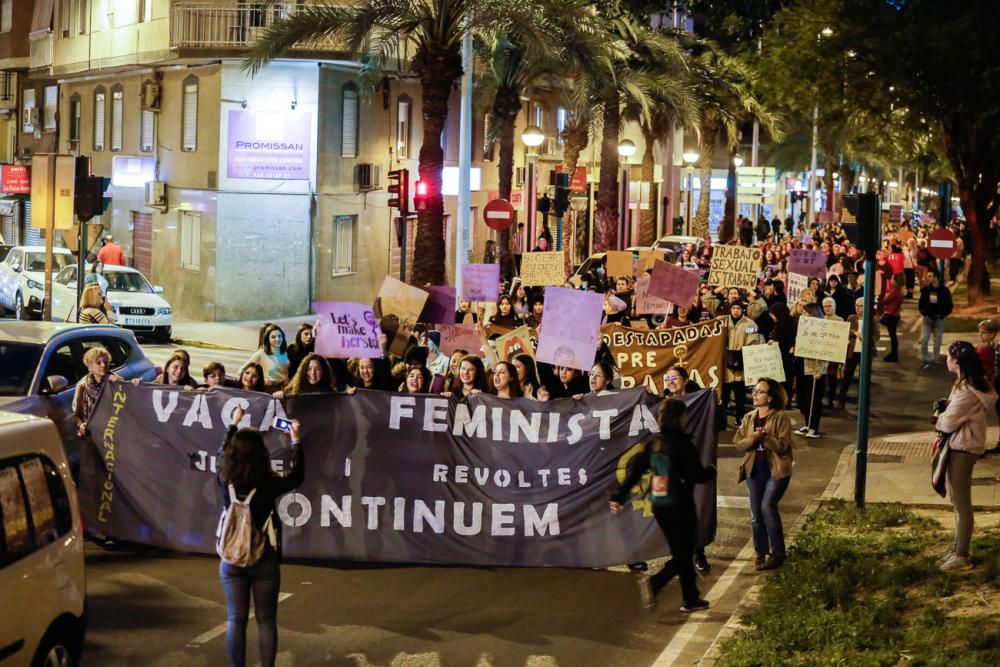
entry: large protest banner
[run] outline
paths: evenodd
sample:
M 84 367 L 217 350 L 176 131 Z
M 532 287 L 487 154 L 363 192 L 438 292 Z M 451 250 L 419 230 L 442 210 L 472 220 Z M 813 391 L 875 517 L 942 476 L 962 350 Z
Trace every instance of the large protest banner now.
M 850 324 L 846 322 L 806 316 L 801 316 L 799 320 L 796 338 L 794 355 L 802 358 L 815 359 L 838 363 L 845 363 L 850 333 Z
M 756 289 L 758 281 L 758 274 L 761 268 L 761 262 L 762 252 L 760 248 L 713 244 L 708 284 L 718 287 L 736 287 L 749 290 Z
M 277 501 L 276 520 L 282 521 L 284 554 L 291 557 L 393 562 L 534 566 L 597 567 L 654 559 L 669 551 L 645 499 L 634 499 L 620 516 L 608 511 L 607 493 L 656 428 L 656 398 L 641 390 L 545 402 L 477 395 L 460 402 L 453 398 L 360 390 L 355 394 L 312 394 L 279 401 L 260 393 L 226 389 L 195 392 L 165 386 L 108 384 L 89 421 L 96 438 L 84 447 L 79 498 L 86 527 L 119 539 L 197 553 L 213 553 L 221 504 L 216 474 L 221 462 L 215 457 L 237 404 L 247 411 L 240 425 L 260 428 L 271 453 L 273 468 L 286 473 L 290 464 L 287 435 L 268 427 L 276 414 L 301 420 L 305 483 Z M 706 390 L 683 398 L 689 407 L 687 424 L 704 464 L 715 462 L 714 395 Z M 700 546 L 714 539 L 716 501 L 714 484 L 696 486 Z
M 381 357 L 383 353 L 380 346 L 380 330 L 373 311 L 370 307 L 360 304 L 348 302 L 314 302 L 313 309 L 318 314 L 315 347 L 316 353 L 325 357 L 342 358 L 374 358 Z
M 609 347 L 622 377 L 622 383 L 625 388 L 640 386 L 653 389 L 660 395 L 666 391 L 662 375 L 671 365 L 680 365 L 686 368 L 691 378 L 704 388 L 712 388 L 720 393 L 724 367 L 723 362 L 727 339 L 724 319 L 714 319 L 702 323 L 681 327 L 651 330 L 634 329 L 615 324 L 607 324 L 601 327 L 602 339 Z
M 539 334 L 538 346 L 535 356 L 536 360 L 559 366 L 565 366 L 588 372 L 593 364 L 601 336 L 600 330 L 605 297 L 598 293 L 551 286 L 546 291 L 544 318 Z
M 780 350 L 777 344 L 756 344 L 754 345 L 744 345 L 742 349 L 744 382 L 746 386 L 753 386 L 762 378 L 769 378 L 781 382 L 785 382 L 786 378 Z
M 560 251 L 550 252 L 527 252 L 522 256 L 521 275 L 522 284 L 527 287 L 534 286 L 563 285 L 566 281 L 566 276 L 564 264 L 564 252 Z
M 827 271 L 827 254 L 820 250 L 815 250 L 804 248 L 793 248 L 791 252 L 788 265 L 788 272 L 802 275 L 808 278 L 814 277 L 818 278 L 821 282 L 825 282 Z

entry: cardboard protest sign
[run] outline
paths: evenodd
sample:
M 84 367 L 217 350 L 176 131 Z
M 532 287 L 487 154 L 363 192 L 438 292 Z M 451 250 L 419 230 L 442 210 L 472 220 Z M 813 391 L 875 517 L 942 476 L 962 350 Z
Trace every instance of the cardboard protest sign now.
M 594 361 L 596 350 L 600 340 L 600 331 L 604 302 L 603 295 L 593 292 L 554 287 L 546 290 L 544 320 L 540 331 L 538 348 L 535 356 L 538 361 L 589 371 Z
M 729 245 L 714 245 L 710 268 L 708 284 L 718 287 L 736 287 L 749 290 L 756 289 L 761 262 L 762 252 L 760 248 Z
M 665 315 L 670 312 L 673 306 L 667 301 L 657 297 L 649 293 L 649 286 L 651 279 L 650 275 L 641 274 L 636 282 L 635 301 L 637 315 L 653 314 L 654 315 Z
M 850 333 L 850 324 L 846 322 L 806 316 L 801 316 L 799 320 L 795 345 L 795 356 L 803 358 L 814 359 L 838 363 L 843 363 L 846 359 Z
M 673 365 L 683 366 L 688 372 L 690 377 L 702 387 L 715 389 L 719 393 L 725 373 L 724 358 L 727 341 L 725 321 L 721 319 L 713 319 L 702 323 L 668 329 L 646 330 L 628 328 L 617 324 L 607 324 L 601 327 L 602 340 L 608 345 L 621 376 L 623 388 L 642 386 L 662 395 L 667 391 L 663 379 L 664 372 Z
M 900 243 L 904 245 L 907 244 L 910 239 L 915 238 L 914 233 L 908 229 L 903 228 L 899 230 L 898 236 Z
M 428 297 L 428 293 L 418 288 L 402 282 L 390 276 L 386 276 L 378 294 L 379 308 L 377 314 L 383 317 L 394 314 L 402 324 L 413 324 L 419 321 L 420 314 Z
M 434 328 L 441 333 L 441 341 L 439 347 L 440 352 L 450 356 L 457 350 L 461 349 L 469 353 L 479 355 L 482 342 L 475 324 L 439 324 Z
M 315 330 L 315 352 L 321 356 L 336 358 L 377 358 L 383 356 L 379 341 L 381 332 L 372 308 L 366 305 L 348 302 L 318 302 L 313 304 L 313 308 L 318 314 L 318 326 Z
M 608 251 L 606 255 L 606 275 L 610 278 L 614 278 L 633 275 L 634 269 L 634 264 L 632 252 L 627 251 Z
M 789 304 L 794 304 L 799 298 L 802 291 L 808 288 L 808 277 L 799 274 L 789 273 L 787 285 L 787 299 Z
M 461 269 L 462 289 L 461 300 L 473 302 L 482 301 L 496 301 L 498 296 L 498 289 L 500 278 L 500 264 L 462 264 Z
M 685 270 L 679 266 L 662 261 L 656 261 L 649 285 L 649 290 L 652 295 L 684 308 L 690 308 L 698 292 L 699 282 L 699 273 Z
M 422 310 L 418 321 L 422 323 L 445 323 L 450 324 L 455 322 L 455 313 L 457 308 L 456 295 L 456 288 L 451 286 L 421 286 L 420 289 L 428 294 L 428 298 Z
M 637 269 L 637 275 L 643 275 L 647 269 L 652 269 L 656 260 L 665 260 L 665 253 L 662 251 L 656 251 L 644 250 L 639 252 L 639 255 Z
M 527 326 L 521 326 L 499 337 L 494 340 L 497 358 L 502 361 L 508 361 L 519 354 L 526 354 L 534 358 L 535 354 L 535 347 L 531 329 Z
M 753 386 L 762 378 L 769 378 L 781 382 L 786 381 L 780 350 L 777 345 L 757 344 L 753 345 L 746 345 L 742 347 L 744 381 L 746 386 Z
M 827 257 L 826 253 L 820 250 L 814 250 L 802 248 L 795 248 L 791 250 L 788 268 L 789 273 L 794 273 L 808 277 L 817 277 L 821 282 L 825 280 L 827 273 L 827 269 L 826 265 Z
M 564 254 L 561 250 L 551 252 L 526 252 L 522 257 L 521 275 L 522 283 L 525 287 L 534 286 L 563 285 L 566 280 L 564 264 Z

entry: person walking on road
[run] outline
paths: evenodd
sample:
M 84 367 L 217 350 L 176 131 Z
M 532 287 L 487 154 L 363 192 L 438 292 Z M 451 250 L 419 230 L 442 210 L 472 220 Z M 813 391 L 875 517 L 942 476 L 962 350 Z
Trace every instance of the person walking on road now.
M 897 273 L 893 277 L 883 298 L 882 305 L 884 313 L 880 321 L 887 329 L 890 340 L 890 352 L 882 359 L 887 362 L 898 363 L 898 341 L 897 330 L 901 315 L 901 310 L 904 298 L 903 289 L 905 275 Z
M 125 256 L 120 246 L 114 242 L 112 235 L 108 234 L 105 238 L 105 243 L 98 253 L 98 260 L 105 266 L 111 265 L 126 266 Z
M 264 544 L 259 559 L 245 566 L 233 565 L 224 559 L 220 561 L 220 578 L 227 603 L 227 646 L 230 663 L 233 667 L 243 667 L 246 662 L 246 630 L 249 617 L 250 596 L 253 592 L 261 666 L 274 667 L 277 650 L 277 623 L 276 618 L 280 580 L 281 542 L 281 522 L 275 515 L 276 499 L 301 485 L 305 476 L 304 460 L 300 437 L 300 423 L 292 420 L 289 432 L 293 459 L 289 473 L 283 477 L 272 471 L 269 452 L 259 431 L 251 428 L 237 428 L 245 413 L 241 407 L 236 407 L 226 438 L 219 452 L 222 467 L 217 478 L 224 514 L 233 502 L 248 503 L 255 534 L 262 537 Z
M 688 613 L 707 608 L 710 604 L 701 597 L 697 585 L 693 560 L 697 526 L 697 518 L 693 492 L 695 484 L 711 480 L 715 474 L 715 466 L 703 467 L 691 438 L 684 430 L 687 406 L 682 400 L 666 399 L 659 407 L 660 433 L 648 441 L 643 451 L 631 459 L 625 479 L 611 495 L 610 509 L 617 514 L 623 511 L 625 502 L 634 487 L 648 471 L 652 472 L 647 493 L 654 516 L 670 547 L 671 558 L 660 571 L 652 575 L 643 575 L 639 581 L 643 604 L 648 609 L 656 606 L 656 594 L 677 574 L 679 578 L 683 597 L 682 612 Z
M 786 558 L 783 528 L 778 505 L 790 482 L 793 463 L 793 450 L 790 419 L 784 410 L 787 400 L 782 385 L 773 379 L 761 378 L 752 391 L 754 409 L 746 414 L 734 439 L 734 445 L 744 448 L 745 452 L 740 466 L 739 481 L 746 481 L 750 499 L 752 538 L 756 553 L 755 570 L 769 570 L 779 568 Z
M 918 308 L 922 318 L 922 329 L 921 344 L 923 364 L 920 370 L 925 370 L 935 367 L 940 356 L 944 324 L 944 320 L 953 310 L 952 293 L 941 281 L 941 277 L 936 267 L 928 267 L 926 274 L 925 285 L 921 290 Z M 933 356 L 929 355 L 928 346 L 932 332 L 934 336 Z
M 940 432 L 950 434 L 947 469 L 948 491 L 955 513 L 955 539 L 953 551 L 937 562 L 942 571 L 964 571 L 972 568 L 969 551 L 974 523 L 971 491 L 973 466 L 985 452 L 986 414 L 997 403 L 997 395 L 988 380 L 983 364 L 971 343 L 964 341 L 957 341 L 949 347 L 947 361 L 948 370 L 956 375 L 947 407 L 937 418 L 935 428 Z

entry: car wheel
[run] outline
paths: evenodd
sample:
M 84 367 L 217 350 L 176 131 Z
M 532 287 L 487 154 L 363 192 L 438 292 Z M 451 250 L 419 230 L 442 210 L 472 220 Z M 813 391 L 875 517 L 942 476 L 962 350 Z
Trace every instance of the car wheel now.
M 18 320 L 25 320 L 29 319 L 29 315 L 24 306 L 21 294 L 18 292 L 15 297 L 14 308 L 14 317 Z
M 55 633 L 50 632 L 43 640 L 37 652 L 33 663 L 34 667 L 73 667 L 76 663 L 73 653 L 70 648 L 69 643 Z

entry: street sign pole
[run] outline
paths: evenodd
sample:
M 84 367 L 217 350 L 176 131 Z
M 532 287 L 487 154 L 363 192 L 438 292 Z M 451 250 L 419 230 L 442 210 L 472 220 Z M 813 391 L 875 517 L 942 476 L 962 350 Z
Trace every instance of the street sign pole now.
M 471 18 L 467 15 L 465 19 L 465 34 L 462 45 L 463 69 L 461 88 L 459 153 L 459 183 L 457 201 L 457 212 L 456 245 L 454 281 L 458 295 L 462 293 L 461 266 L 468 262 L 470 232 L 472 223 L 471 218 L 471 171 L 472 137 L 473 58 Z
M 880 217 L 881 203 L 878 194 L 870 193 L 858 195 L 857 216 L 857 223 L 862 239 L 867 239 L 864 243 L 865 263 L 864 299 L 861 332 L 861 356 L 858 401 L 858 416 L 856 434 L 856 446 L 855 505 L 860 508 L 864 508 L 867 471 L 869 426 L 871 370 L 874 347 L 871 334 L 874 323 L 875 289 L 875 252 L 880 244 Z M 845 377 L 844 382 L 850 382 L 850 378 Z

